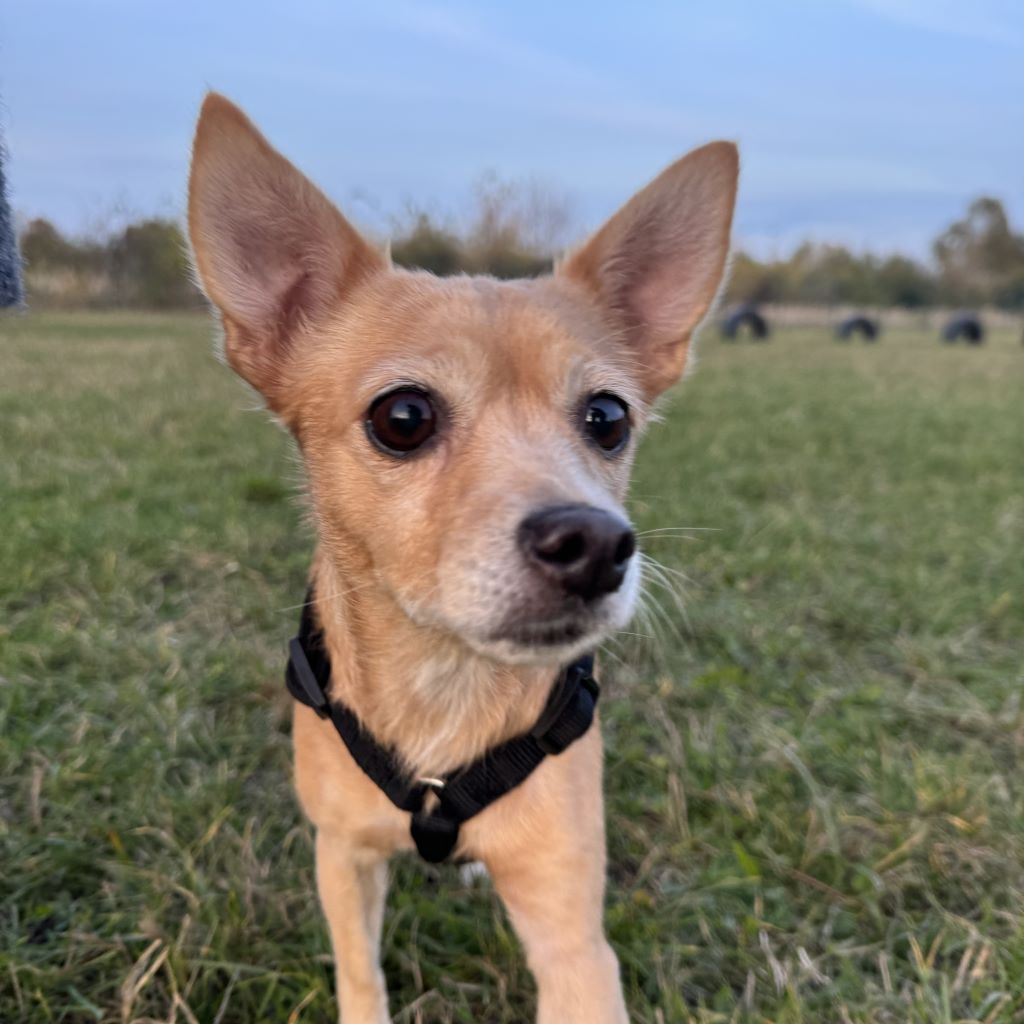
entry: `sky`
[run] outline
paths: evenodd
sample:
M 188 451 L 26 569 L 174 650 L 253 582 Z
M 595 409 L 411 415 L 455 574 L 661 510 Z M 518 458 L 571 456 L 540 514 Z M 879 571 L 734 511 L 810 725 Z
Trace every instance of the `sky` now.
M 667 2 L 375 0 L 372 4 L 303 0 L 278 5 L 232 0 L 11 0 L 0 8 L 0 126 L 7 140 L 11 199 L 19 217 L 46 216 L 70 233 L 94 230 L 119 215 L 181 215 L 193 121 L 204 91 L 214 87 L 242 105 L 276 146 L 307 172 L 356 221 L 378 230 L 409 205 L 457 213 L 484 171 L 535 181 L 570 196 L 578 231 L 592 228 L 669 162 L 696 144 L 718 137 L 739 141 L 743 167 L 736 231 L 739 244 L 764 256 L 784 254 L 803 239 L 841 242 L 858 249 L 927 256 L 932 238 L 982 192 L 1003 198 L 1017 226 L 1024 229 L 1024 4 L 1018 0 L 700 0 Z

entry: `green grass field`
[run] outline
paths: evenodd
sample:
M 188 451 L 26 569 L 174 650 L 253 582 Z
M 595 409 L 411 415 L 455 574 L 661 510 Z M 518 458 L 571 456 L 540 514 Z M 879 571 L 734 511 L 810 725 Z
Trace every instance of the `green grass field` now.
M 608 651 L 604 670 L 611 884 L 606 915 L 637 1023 L 1024 1021 L 1024 349 L 1008 331 L 977 350 L 944 346 L 925 333 L 890 333 L 876 346 L 835 344 L 824 330 L 792 329 L 765 345 L 724 345 L 708 331 L 698 369 L 645 442 L 635 479 L 634 513 L 648 551 L 668 568 L 684 600 L 656 591 L 662 611 Z M 312 541 L 302 518 L 298 466 L 286 440 L 211 353 L 209 324 L 200 318 L 92 314 L 0 320 L 0 1022 L 329 1022 L 335 1018 L 327 937 L 313 891 L 311 834 L 290 793 L 289 705 L 281 683 L 285 641 L 294 629 Z M 454 869 L 430 870 L 409 859 L 396 864 L 384 956 L 398 1022 L 527 1022 L 534 994 L 514 937 L 486 882 L 466 889 Z

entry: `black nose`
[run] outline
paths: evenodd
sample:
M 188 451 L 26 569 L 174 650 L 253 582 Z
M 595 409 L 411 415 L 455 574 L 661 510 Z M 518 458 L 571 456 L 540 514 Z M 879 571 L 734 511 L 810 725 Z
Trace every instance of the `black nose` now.
M 519 541 L 527 560 L 550 580 L 568 592 L 589 600 L 617 590 L 623 582 L 629 560 L 635 550 L 635 537 L 628 524 L 609 512 L 583 504 L 571 504 L 542 509 L 529 515 L 519 526 Z

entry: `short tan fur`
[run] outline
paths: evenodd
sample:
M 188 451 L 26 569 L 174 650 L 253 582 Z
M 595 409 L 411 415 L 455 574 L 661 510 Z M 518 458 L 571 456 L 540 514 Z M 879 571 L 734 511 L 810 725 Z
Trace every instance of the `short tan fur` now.
M 638 556 L 621 557 L 601 591 L 566 574 L 564 550 L 549 558 L 547 533 L 524 553 L 523 524 L 540 510 L 574 509 L 598 530 L 629 531 L 624 505 L 633 454 L 654 403 L 684 372 L 694 331 L 709 311 L 725 271 L 737 181 L 738 155 L 732 143 L 713 142 L 673 163 L 545 278 L 511 282 L 398 270 L 227 99 L 211 92 L 202 106 L 192 156 L 188 218 L 197 276 L 223 323 L 225 359 L 263 398 L 297 442 L 305 465 L 318 540 L 312 568 L 318 617 L 332 662 L 332 697 L 349 705 L 379 742 L 392 745 L 416 774 L 440 776 L 534 724 L 560 667 L 629 622 L 640 586 Z M 595 727 L 560 756 L 548 758 L 523 784 L 463 826 L 458 854 L 484 861 L 521 937 L 538 986 L 540 1024 L 623 1024 L 627 1019 L 616 960 L 601 925 L 605 867 L 601 732 Z M 334 949 L 340 1019 L 346 1024 L 380 1024 L 390 1019 L 378 954 L 389 856 L 411 848 L 408 821 L 355 765 L 330 723 L 297 705 L 294 722 L 295 774 L 300 801 L 316 828 L 317 882 Z M 367 424 L 368 412 L 382 397 L 410 388 L 429 402 L 437 425 L 427 444 L 403 457 L 387 449 Z M 619 450 L 607 452 L 587 434 L 592 396 L 610 395 L 628 411 L 630 438 Z

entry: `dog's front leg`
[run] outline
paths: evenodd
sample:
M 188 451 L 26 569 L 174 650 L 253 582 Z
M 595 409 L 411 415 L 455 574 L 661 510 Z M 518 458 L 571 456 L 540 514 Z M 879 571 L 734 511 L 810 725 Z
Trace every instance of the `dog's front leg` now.
M 618 962 L 603 933 L 602 910 L 604 882 L 602 857 L 595 864 L 580 856 L 540 849 L 518 864 L 493 872 L 495 885 L 522 940 L 538 989 L 538 1024 L 625 1024 L 628 1020 L 621 987 Z
M 596 729 L 559 758 L 538 771 L 535 785 L 532 780 L 508 799 L 507 816 L 496 826 L 508 839 L 496 842 L 483 858 L 525 947 L 528 962 L 538 985 L 538 1024 L 628 1024 L 617 959 L 602 931 L 606 857 L 601 782 L 601 741 Z
M 379 949 L 387 883 L 387 861 L 375 852 L 356 849 L 345 839 L 321 829 L 316 838 L 316 871 L 319 894 L 329 927 L 336 966 L 338 1004 L 341 1024 L 386 1024 L 390 1021 L 384 978 L 379 962 Z

